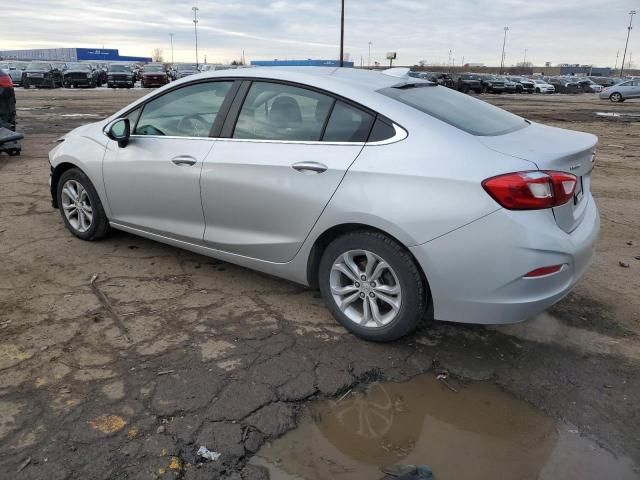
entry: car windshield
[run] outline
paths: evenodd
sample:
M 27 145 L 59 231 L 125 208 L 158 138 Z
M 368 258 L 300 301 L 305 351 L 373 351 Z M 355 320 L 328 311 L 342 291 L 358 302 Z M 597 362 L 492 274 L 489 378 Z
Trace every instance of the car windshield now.
M 185 65 L 179 65 L 177 66 L 177 70 L 197 70 L 196 66 L 193 64 L 187 64 Z
M 476 75 L 463 75 L 461 78 L 465 80 L 477 80 L 480 78 Z
M 494 136 L 509 133 L 526 127 L 528 123 L 522 118 L 485 102 L 445 87 L 420 84 L 415 84 L 415 88 L 385 88 L 378 92 L 404 103 L 470 134 L 478 136 Z
M 49 70 L 49 65 L 47 64 L 33 63 L 31 63 L 27 65 L 27 70 L 40 70 L 44 71 Z
M 164 72 L 164 67 L 161 65 L 149 65 L 144 67 L 144 71 L 147 72 Z
M 77 63 L 70 63 L 72 64 L 68 64 L 68 69 L 71 70 L 87 70 L 87 71 L 91 70 L 91 66 L 87 64 Z
M 113 65 L 109 67 L 109 72 L 131 72 L 130 68 L 126 66 L 122 65 Z

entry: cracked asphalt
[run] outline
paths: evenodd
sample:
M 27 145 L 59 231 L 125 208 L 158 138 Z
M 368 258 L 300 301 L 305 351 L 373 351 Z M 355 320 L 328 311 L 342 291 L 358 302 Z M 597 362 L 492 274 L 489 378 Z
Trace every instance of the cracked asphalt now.
M 576 291 L 545 315 L 518 326 L 491 328 L 427 322 L 413 335 L 392 344 L 369 344 L 346 333 L 328 314 L 318 292 L 248 270 L 117 231 L 101 242 L 82 242 L 64 229 L 59 213 L 50 206 L 47 153 L 57 137 L 76 126 L 105 116 L 141 95 L 142 91 L 75 90 L 27 91 L 17 89 L 19 129 L 26 134 L 21 157 L 0 156 L 0 479 L 264 479 L 268 473 L 246 462 L 262 445 L 296 427 L 296 416 L 304 402 L 336 396 L 378 380 L 399 381 L 436 369 L 445 369 L 462 381 L 491 381 L 557 419 L 564 420 L 611 451 L 640 463 L 640 387 L 638 337 L 640 330 L 640 262 L 633 257 L 640 254 L 639 123 L 594 118 L 593 111 L 640 110 L 640 103 L 609 106 L 590 96 L 490 96 L 490 100 L 533 120 L 597 133 L 602 143 L 592 186 L 602 214 L 602 232 L 594 265 Z M 96 286 L 104 293 L 126 327 L 126 337 L 91 289 L 90 279 L 97 274 Z M 200 445 L 223 454 L 218 461 L 206 462 L 195 455 Z

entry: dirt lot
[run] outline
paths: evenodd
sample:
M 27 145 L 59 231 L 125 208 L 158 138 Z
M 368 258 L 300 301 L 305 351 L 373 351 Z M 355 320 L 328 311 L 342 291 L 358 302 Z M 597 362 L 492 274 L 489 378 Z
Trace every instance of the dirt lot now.
M 58 212 L 50 206 L 47 153 L 58 137 L 76 126 L 103 117 L 141 95 L 142 91 L 75 90 L 27 91 L 17 89 L 19 129 L 26 134 L 22 157 L 0 157 L 0 479 L 35 479 L 264 478 L 265 473 L 246 461 L 262 444 L 294 427 L 300 406 L 311 399 L 335 396 L 375 380 L 403 381 L 418 374 L 444 368 L 463 380 L 489 380 L 553 417 L 567 421 L 611 451 L 640 463 L 640 343 L 640 246 L 640 123 L 596 117 L 594 111 L 640 113 L 640 101 L 614 105 L 590 96 L 491 96 L 490 101 L 535 121 L 598 134 L 600 145 L 592 187 L 601 212 L 602 228 L 594 265 L 573 293 L 550 311 L 524 324 L 498 328 L 442 324 L 425 325 L 415 335 L 390 345 L 367 344 L 345 333 L 327 313 L 317 292 L 234 266 L 116 231 L 100 243 L 83 243 L 65 230 Z M 106 312 L 88 282 L 97 273 L 97 284 L 123 319 L 126 335 Z M 218 462 L 199 463 L 195 454 L 200 444 L 223 454 Z

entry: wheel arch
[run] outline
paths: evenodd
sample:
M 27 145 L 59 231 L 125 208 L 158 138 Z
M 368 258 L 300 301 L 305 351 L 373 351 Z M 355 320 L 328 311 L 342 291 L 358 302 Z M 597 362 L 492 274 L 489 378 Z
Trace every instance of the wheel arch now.
M 77 168 L 82 171 L 82 168 L 77 165 L 70 162 L 63 162 L 53 167 L 52 166 L 51 177 L 50 191 L 52 199 L 52 206 L 55 208 L 59 208 L 57 197 L 57 185 L 60 178 L 64 172 L 69 170 L 73 168 Z
M 380 233 L 392 239 L 405 249 L 411 256 L 416 264 L 427 293 L 427 302 L 428 306 L 432 302 L 430 286 L 423 268 L 413 254 L 402 241 L 395 236 L 380 228 L 361 223 L 342 223 L 331 227 L 326 230 L 316 238 L 308 256 L 307 263 L 307 283 L 313 288 L 318 288 L 318 276 L 321 257 L 328 245 L 334 240 L 340 236 L 354 231 L 367 230 Z

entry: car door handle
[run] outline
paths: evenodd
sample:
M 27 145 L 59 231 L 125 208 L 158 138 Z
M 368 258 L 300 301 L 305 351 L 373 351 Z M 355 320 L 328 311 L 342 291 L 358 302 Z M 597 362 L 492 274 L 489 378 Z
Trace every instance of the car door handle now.
M 298 171 L 303 173 L 307 171 L 312 172 L 319 174 L 324 172 L 329 168 L 325 165 L 317 162 L 299 162 L 292 165 L 292 168 Z
M 197 161 L 194 157 L 193 157 L 186 155 L 182 156 L 178 156 L 174 157 L 171 161 L 175 164 L 181 166 L 191 166 L 198 162 Z

